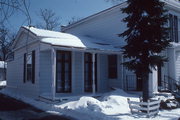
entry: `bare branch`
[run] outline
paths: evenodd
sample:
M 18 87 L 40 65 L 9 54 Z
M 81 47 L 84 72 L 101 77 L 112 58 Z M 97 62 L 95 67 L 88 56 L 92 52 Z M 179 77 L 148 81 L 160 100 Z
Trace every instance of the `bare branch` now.
M 60 26 L 59 17 L 56 16 L 56 15 L 52 10 L 48 9 L 40 9 L 39 17 L 40 17 L 42 21 L 41 22 L 37 24 L 37 27 L 49 30 L 53 30 L 60 29 Z
M 30 26 L 31 21 L 28 8 L 27 6 L 30 5 L 29 0 L 0 0 L 0 24 L 4 24 L 5 21 L 9 21 L 8 20 L 15 12 L 19 12 L 23 13 L 26 17 L 27 21 L 28 19 L 28 23 Z

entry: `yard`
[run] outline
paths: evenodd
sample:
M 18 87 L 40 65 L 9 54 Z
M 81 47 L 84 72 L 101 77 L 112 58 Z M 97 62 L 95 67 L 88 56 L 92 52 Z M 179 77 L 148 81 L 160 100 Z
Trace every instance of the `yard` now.
M 70 120 L 70 118 L 67 118 L 63 116 L 56 115 L 49 113 L 45 112 L 34 107 L 28 104 L 24 103 L 23 102 L 12 98 L 2 94 L 0 94 L 0 120 Z
M 1 109 L 5 108 L 4 109 L 9 112 L 0 112 L 0 118 L 4 120 L 2 117 L 6 117 L 10 115 L 7 114 L 11 114 L 12 118 L 25 118 L 28 120 L 69 120 L 63 117 L 55 116 L 58 115 L 65 115 L 80 120 L 137 120 L 145 120 L 149 119 L 144 116 L 139 115 L 135 114 L 131 114 L 128 103 L 127 102 L 127 98 L 131 98 L 129 99 L 137 101 L 139 100 L 138 96 L 133 94 L 129 94 L 120 89 L 119 89 L 112 92 L 106 93 L 94 98 L 95 97 L 87 96 L 79 96 L 71 97 L 67 99 L 60 102 L 54 103 L 53 104 L 47 103 L 41 101 L 28 98 L 27 98 L 23 96 L 15 95 L 10 92 L 6 90 L 0 91 L 4 94 L 6 94 L 15 98 L 23 101 L 32 105 L 30 106 L 26 104 L 20 102 L 21 103 L 20 105 L 18 100 L 11 99 L 8 102 L 9 98 L 1 94 L 1 98 L 5 99 L 7 101 L 2 101 L 3 105 Z M 170 110 L 160 110 L 159 114 L 157 116 L 149 118 L 152 120 L 178 120 L 180 116 L 180 108 L 176 109 Z M 50 113 L 57 114 L 53 115 Z M 5 106 L 9 106 L 7 107 L 3 107 Z M 33 106 L 37 108 L 31 107 Z M 42 110 L 37 110 L 40 109 Z M 42 112 L 45 111 L 47 112 Z

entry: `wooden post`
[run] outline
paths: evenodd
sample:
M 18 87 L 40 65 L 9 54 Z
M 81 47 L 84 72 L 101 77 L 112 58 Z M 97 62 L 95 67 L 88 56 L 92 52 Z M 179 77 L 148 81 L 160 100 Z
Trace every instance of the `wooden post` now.
M 149 103 L 150 105 L 150 100 L 147 100 L 147 115 L 148 119 L 150 116 L 149 112 L 150 113 L 149 107 L 150 107 Z
M 158 98 L 158 107 L 159 105 L 160 107 L 160 98 Z M 157 110 L 157 115 L 159 112 L 159 106 Z
M 54 102 L 55 98 L 55 94 L 56 80 L 56 52 L 53 47 L 51 50 L 51 59 L 52 63 L 51 61 L 52 65 L 52 99 Z
M 133 112 L 131 107 L 130 98 L 127 98 L 127 99 L 129 106 L 131 113 Z
M 93 94 L 95 94 L 95 53 L 92 53 L 92 84 Z

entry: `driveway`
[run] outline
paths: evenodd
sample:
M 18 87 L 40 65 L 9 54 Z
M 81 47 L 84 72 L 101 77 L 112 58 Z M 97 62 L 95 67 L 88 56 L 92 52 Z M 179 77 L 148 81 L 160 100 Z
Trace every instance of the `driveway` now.
M 71 120 L 73 119 L 63 116 L 61 116 L 48 113 L 38 109 L 32 106 L 17 100 L 9 97 L 0 93 L 0 120 Z

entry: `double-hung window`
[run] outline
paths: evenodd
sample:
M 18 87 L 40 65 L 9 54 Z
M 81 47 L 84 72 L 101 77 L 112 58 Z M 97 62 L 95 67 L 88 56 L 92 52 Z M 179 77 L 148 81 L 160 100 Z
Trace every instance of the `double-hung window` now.
M 35 51 L 33 51 L 29 53 L 25 53 L 24 56 L 24 77 L 23 80 L 24 78 L 24 83 L 27 82 L 32 82 L 34 85 L 35 81 Z
M 178 37 L 178 17 L 175 15 L 169 14 L 169 20 L 170 34 L 170 40 L 173 42 L 177 42 L 175 43 L 179 42 Z

